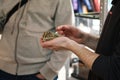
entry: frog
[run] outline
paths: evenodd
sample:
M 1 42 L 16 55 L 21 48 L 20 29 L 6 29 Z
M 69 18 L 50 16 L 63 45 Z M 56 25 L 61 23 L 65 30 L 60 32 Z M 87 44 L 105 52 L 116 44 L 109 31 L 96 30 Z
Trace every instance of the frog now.
M 44 32 L 42 36 L 43 40 L 43 41 L 47 41 L 51 40 L 60 36 L 57 32 L 47 31 L 48 32 Z

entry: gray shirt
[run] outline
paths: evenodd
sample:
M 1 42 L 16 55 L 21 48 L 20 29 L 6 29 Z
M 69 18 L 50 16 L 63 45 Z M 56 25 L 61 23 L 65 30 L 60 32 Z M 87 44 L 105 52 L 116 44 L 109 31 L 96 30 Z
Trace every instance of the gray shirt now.
M 73 12 L 71 4 L 71 0 L 29 0 L 29 2 L 24 6 L 17 11 L 10 19 L 6 25 L 3 33 L 2 38 L 0 41 L 0 69 L 12 74 L 16 74 L 17 73 L 19 75 L 31 74 L 36 73 L 40 71 L 43 76 L 48 80 L 53 80 L 53 79 L 57 74 L 57 73 L 61 68 L 64 64 L 67 58 L 70 54 L 70 52 L 66 51 L 52 51 L 48 49 L 42 48 L 40 44 L 40 39 L 43 33 L 43 32 L 52 30 L 53 32 L 57 26 L 67 24 L 72 25 L 74 21 Z M 1 10 L 3 10 L 5 14 L 17 3 L 18 3 L 19 0 L 0 0 L 0 3 L 2 3 L 0 10 L 0 14 L 1 14 Z

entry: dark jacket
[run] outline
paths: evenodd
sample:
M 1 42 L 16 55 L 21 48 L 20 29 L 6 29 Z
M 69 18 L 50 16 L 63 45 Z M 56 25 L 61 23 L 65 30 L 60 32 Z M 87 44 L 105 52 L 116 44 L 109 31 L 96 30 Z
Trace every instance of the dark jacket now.
M 101 54 L 95 61 L 92 67 L 92 70 L 90 71 L 89 78 L 88 80 L 120 80 L 120 0 L 113 0 L 112 5 L 113 3 L 113 6 L 108 14 L 107 18 L 105 22 L 103 30 L 96 50 L 96 53 Z

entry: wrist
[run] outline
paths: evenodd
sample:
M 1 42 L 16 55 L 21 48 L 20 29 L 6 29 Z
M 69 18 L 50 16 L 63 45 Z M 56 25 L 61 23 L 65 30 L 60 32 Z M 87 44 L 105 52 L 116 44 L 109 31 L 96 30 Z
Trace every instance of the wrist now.
M 68 49 L 72 51 L 74 51 L 74 49 L 78 43 L 73 40 L 70 40 L 67 46 Z
M 89 38 L 89 34 L 85 33 L 83 37 L 83 44 L 86 44 L 88 42 Z
M 89 35 L 89 34 L 83 31 L 80 31 L 79 36 L 80 40 L 81 39 L 79 43 L 81 44 L 85 44 L 87 42 Z

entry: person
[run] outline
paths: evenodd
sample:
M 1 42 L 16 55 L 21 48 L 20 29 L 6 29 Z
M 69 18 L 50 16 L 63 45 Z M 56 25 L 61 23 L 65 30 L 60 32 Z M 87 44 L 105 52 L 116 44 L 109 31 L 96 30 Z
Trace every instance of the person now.
M 47 80 L 52 80 L 57 77 L 59 71 L 67 60 L 70 55 L 69 53 L 71 53 L 70 51 L 54 51 L 47 49 L 42 48 L 40 44 L 39 43 L 39 39 L 43 34 L 44 32 L 49 31 L 55 31 L 55 27 L 61 25 L 66 24 L 73 25 L 74 23 L 74 13 L 72 9 L 71 0 L 28 0 L 28 1 L 24 6 L 20 7 L 18 7 L 18 10 L 11 16 L 9 20 L 6 24 L 3 32 L 2 37 L 0 41 L 0 80 Z M 19 2 L 22 0 L 0 0 L 0 10 L 0 15 L 2 11 L 3 12 L 6 14 Z M 69 54 L 59 54 L 61 53 L 67 53 Z M 62 56 L 62 60 L 61 58 Z
M 71 51 L 79 57 L 80 59 L 90 70 L 88 77 L 88 80 L 120 80 L 120 13 L 119 15 L 120 9 L 120 1 L 118 0 L 113 0 L 112 3 L 113 5 L 111 9 L 108 13 L 108 15 L 105 22 L 102 33 L 101 32 L 100 38 L 92 35 L 74 27 L 72 27 L 69 25 L 62 25 L 58 27 L 56 29 L 59 34 L 64 35 L 49 41 L 42 41 L 42 37 L 40 42 L 43 47 L 46 48 L 52 49 L 58 51 L 66 49 Z M 87 47 L 90 47 L 96 51 L 92 51 Z M 96 45 L 97 43 L 97 47 Z M 86 45 L 88 46 L 85 46 Z

